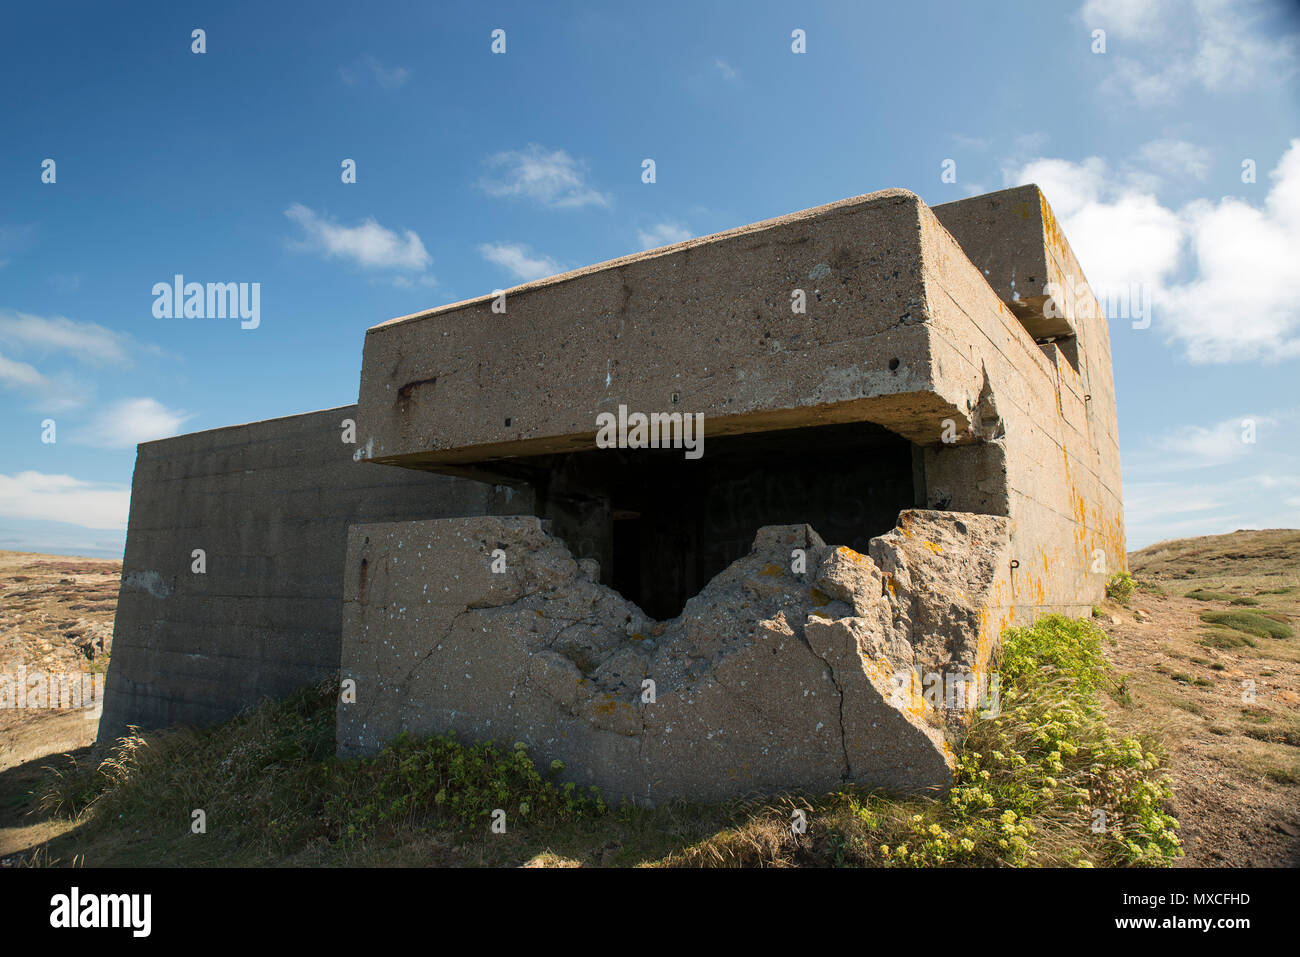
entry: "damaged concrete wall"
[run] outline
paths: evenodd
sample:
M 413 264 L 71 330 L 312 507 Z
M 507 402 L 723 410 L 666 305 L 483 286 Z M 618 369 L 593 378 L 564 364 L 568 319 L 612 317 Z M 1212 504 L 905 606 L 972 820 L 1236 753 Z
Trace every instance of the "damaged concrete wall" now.
M 807 525 L 762 528 L 750 553 L 719 574 L 670 622 L 651 622 L 618 593 L 597 583 L 594 562 L 577 561 L 537 518 L 483 518 L 359 525 L 349 531 L 341 673 L 356 681 L 356 701 L 338 705 L 338 744 L 341 755 L 373 754 L 404 729 L 418 735 L 455 730 L 463 736 L 529 744 L 542 767 L 558 757 L 566 765 L 565 778 L 634 800 L 716 799 L 797 789 L 824 791 L 849 782 L 907 790 L 943 787 L 951 781 L 952 753 L 944 735 L 945 716 L 925 706 L 919 675 L 976 671 L 988 647 L 984 608 L 1007 558 L 1007 519 L 992 516 L 907 510 L 896 530 L 872 540 L 868 555 L 825 544 Z
M 354 462 L 355 446 L 343 443 L 342 421 L 356 418 L 355 405 L 335 409 L 197 433 L 139 445 L 134 475 L 128 533 L 99 741 L 109 743 L 130 724 L 148 728 L 178 723 L 202 725 L 221 720 L 270 696 L 281 696 L 338 669 L 343 569 L 348 525 L 352 523 L 524 510 L 530 504 L 480 483 Z M 194 549 L 203 549 L 206 573 L 194 574 Z

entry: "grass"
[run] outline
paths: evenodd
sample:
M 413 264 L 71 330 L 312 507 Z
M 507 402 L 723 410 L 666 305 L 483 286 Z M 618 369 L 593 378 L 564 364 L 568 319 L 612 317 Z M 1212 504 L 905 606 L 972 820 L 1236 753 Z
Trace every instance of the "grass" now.
M 1001 713 L 972 724 L 958 750 L 953 787 L 938 797 L 901 796 L 850 786 L 829 794 L 707 805 L 671 804 L 653 808 L 610 804 L 602 795 L 566 784 L 558 762 L 539 772 L 524 746 L 463 742 L 450 735 L 418 740 L 403 736 L 373 760 L 349 761 L 333 757 L 334 684 L 307 690 L 211 729 L 128 735 L 98 768 L 69 766 L 52 772 L 42 808 L 76 828 L 40 851 L 38 863 L 72 859 L 95 865 L 400 865 L 419 864 L 567 866 L 578 864 L 669 866 L 910 866 L 1165 865 L 1181 854 L 1160 748 L 1151 740 L 1119 733 L 1105 719 L 1100 696 L 1126 694 L 1100 654 L 1103 634 L 1089 621 L 1050 616 L 1027 628 L 1007 630 L 1000 650 Z M 206 813 L 206 833 L 195 834 L 191 826 L 197 808 Z M 505 812 L 506 833 L 493 832 L 497 812 Z
M 1258 647 L 1258 643 L 1252 638 L 1232 629 L 1217 626 L 1202 632 L 1197 642 L 1204 647 L 1220 650 L 1230 650 L 1245 647 Z
M 1251 636 L 1267 638 L 1283 639 L 1292 637 L 1293 631 L 1289 625 L 1265 614 L 1251 611 L 1237 611 L 1221 612 L 1203 611 L 1200 616 L 1201 620 L 1210 624 L 1220 625 Z
M 1257 606 L 1261 603 L 1257 598 L 1246 596 L 1238 596 L 1225 592 L 1214 591 L 1202 588 L 1197 588 L 1186 593 L 1186 598 L 1202 601 L 1218 601 L 1240 606 Z

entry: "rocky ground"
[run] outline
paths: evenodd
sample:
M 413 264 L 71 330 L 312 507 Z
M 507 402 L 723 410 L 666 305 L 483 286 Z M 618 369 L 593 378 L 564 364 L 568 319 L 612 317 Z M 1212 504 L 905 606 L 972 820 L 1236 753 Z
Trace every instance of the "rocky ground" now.
M 120 561 L 0 551 L 0 673 L 13 675 L 20 666 L 48 674 L 104 673 L 108 664 L 121 567 Z M 64 753 L 86 751 L 94 740 L 98 722 L 80 710 L 36 710 L 0 708 L 0 858 L 44 833 L 40 827 L 33 831 L 26 815 L 35 806 L 30 792 L 40 784 L 44 768 Z
M 1098 621 L 1111 637 L 1106 653 L 1125 678 L 1126 699 L 1111 706 L 1113 720 L 1126 727 L 1157 734 L 1168 748 L 1188 866 L 1295 866 L 1300 864 L 1300 530 L 1269 530 L 1163 543 L 1130 555 L 1130 565 L 1142 586 L 1126 603 L 1107 602 L 1097 607 Z M 102 669 L 108 660 L 120 562 L 0 551 L 0 672 L 20 666 L 54 672 Z M 79 712 L 0 710 L 0 862 L 58 835 L 59 827 L 35 813 L 32 793 L 64 752 L 86 759 L 96 726 Z M 1295 631 L 1291 637 L 1256 636 L 1202 617 L 1246 612 Z M 1248 628 L 1260 618 L 1235 620 Z

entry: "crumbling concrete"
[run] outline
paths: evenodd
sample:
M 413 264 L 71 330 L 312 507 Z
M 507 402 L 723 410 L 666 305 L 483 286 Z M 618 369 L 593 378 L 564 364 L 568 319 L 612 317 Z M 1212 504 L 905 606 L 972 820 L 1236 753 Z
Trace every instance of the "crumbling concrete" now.
M 539 755 L 564 761 L 566 778 L 635 800 L 716 799 L 794 789 L 823 791 L 848 782 L 908 790 L 941 787 L 951 780 L 952 752 L 942 733 L 946 716 L 927 706 L 912 674 L 982 669 L 989 639 L 982 616 L 1006 559 L 1007 521 L 993 516 L 907 511 L 899 530 L 871 542 L 871 555 L 829 546 L 808 526 L 764 527 L 749 553 L 717 576 L 670 622 L 654 622 L 620 594 L 596 582 L 593 562 L 578 562 L 537 518 L 481 518 L 353 526 L 350 532 L 344 608 L 343 677 L 356 681 L 356 699 L 339 704 L 338 745 L 344 755 L 372 754 L 403 730 L 422 735 L 452 729 L 467 737 L 526 742 Z

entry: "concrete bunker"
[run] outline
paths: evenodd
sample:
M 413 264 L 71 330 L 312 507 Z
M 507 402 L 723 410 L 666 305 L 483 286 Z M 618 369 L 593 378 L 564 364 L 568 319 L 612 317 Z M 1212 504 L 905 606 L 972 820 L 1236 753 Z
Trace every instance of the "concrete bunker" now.
M 907 190 L 885 190 L 526 284 L 487 296 L 384 322 L 366 332 L 353 447 L 339 443 L 337 412 L 151 443 L 139 451 L 117 632 L 101 741 L 125 725 L 223 717 L 308 676 L 337 670 L 356 682 L 356 701 L 339 703 L 336 746 L 342 755 L 372 754 L 403 730 L 524 741 L 544 763 L 559 757 L 573 780 L 637 799 L 714 798 L 851 784 L 939 789 L 951 780 L 950 734 L 964 717 L 917 696 L 922 678 L 985 674 L 1003 629 L 1050 611 L 1084 615 L 1126 559 L 1107 325 L 1044 197 L 1030 185 L 931 208 Z M 618 408 L 705 416 L 706 451 L 596 448 L 598 416 Z M 247 514 L 277 516 L 291 506 L 292 525 L 246 522 L 222 505 L 251 483 L 262 490 Z M 185 574 L 195 537 L 221 541 L 202 583 Z M 168 583 L 165 601 L 137 587 L 151 573 Z M 186 504 L 196 494 L 214 505 L 195 526 Z M 319 555 L 329 556 L 328 573 L 297 582 Z M 320 464 L 303 468 L 301 449 L 317 450 Z M 1049 289 L 1071 289 L 1063 313 Z

